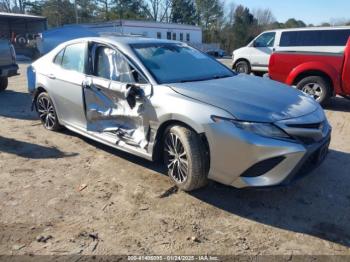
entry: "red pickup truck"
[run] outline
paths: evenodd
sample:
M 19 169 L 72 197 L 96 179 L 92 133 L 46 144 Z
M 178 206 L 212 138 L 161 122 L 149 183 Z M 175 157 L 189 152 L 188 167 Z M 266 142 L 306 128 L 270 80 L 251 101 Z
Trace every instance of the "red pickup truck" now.
M 302 52 L 295 52 L 291 51 L 277 52 L 273 53 L 270 59 L 269 66 L 269 77 L 274 80 L 282 82 L 292 86 L 296 86 L 300 90 L 314 97 L 320 104 L 324 105 L 330 97 L 337 95 L 342 96 L 346 98 L 350 98 L 350 37 L 343 53 Z

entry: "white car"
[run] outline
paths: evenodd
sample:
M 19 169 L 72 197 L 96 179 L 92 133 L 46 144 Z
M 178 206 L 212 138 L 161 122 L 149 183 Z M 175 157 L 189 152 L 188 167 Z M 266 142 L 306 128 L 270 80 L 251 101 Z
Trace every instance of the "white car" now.
M 344 47 L 350 35 L 350 27 L 320 27 L 318 28 L 311 28 L 283 29 L 268 31 L 264 32 L 258 36 L 246 46 L 233 51 L 232 58 L 232 68 L 239 73 L 264 72 L 268 72 L 268 67 L 270 56 L 274 51 L 297 51 L 317 53 L 317 52 L 328 53 L 339 53 L 344 51 Z

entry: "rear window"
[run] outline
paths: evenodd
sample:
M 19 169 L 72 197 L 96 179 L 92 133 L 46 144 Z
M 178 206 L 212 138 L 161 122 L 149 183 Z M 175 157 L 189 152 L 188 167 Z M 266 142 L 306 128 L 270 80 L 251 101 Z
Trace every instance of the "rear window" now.
M 78 43 L 76 44 L 72 44 L 66 47 L 65 50 L 62 60 L 61 66 L 65 69 L 70 70 L 76 71 L 82 73 L 84 72 L 85 60 L 86 48 L 86 44 L 84 43 Z
M 281 47 L 302 46 L 345 46 L 350 35 L 350 29 L 344 30 L 331 30 L 295 31 L 283 32 L 281 36 L 280 45 Z

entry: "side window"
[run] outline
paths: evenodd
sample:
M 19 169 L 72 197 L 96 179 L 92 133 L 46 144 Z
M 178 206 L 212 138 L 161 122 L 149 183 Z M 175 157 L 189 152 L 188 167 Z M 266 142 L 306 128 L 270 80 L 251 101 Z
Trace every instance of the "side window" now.
M 65 48 L 63 49 L 58 53 L 54 59 L 54 60 L 53 62 L 58 65 L 61 65 L 62 63 L 63 56 L 65 49 Z
M 180 33 L 180 41 L 183 41 L 183 33 Z
M 186 35 L 186 41 L 189 42 L 190 42 L 190 34 L 188 32 Z
M 173 33 L 172 36 L 172 40 L 176 40 L 176 33 Z
M 273 32 L 269 32 L 271 33 L 265 33 L 258 37 L 254 42 L 254 47 L 273 47 L 275 39 L 275 33 Z
M 157 32 L 157 39 L 161 39 L 162 37 L 161 32 Z
M 305 31 L 301 31 L 283 32 L 281 36 L 281 41 L 280 46 L 286 47 L 291 46 L 345 46 L 347 41 L 350 36 L 350 30 L 309 30 Z
M 126 83 L 147 83 L 143 76 L 140 75 L 129 63 L 120 52 L 105 46 L 97 47 L 96 54 L 94 75 L 103 78 L 115 81 Z
M 80 43 L 76 44 L 73 44 L 66 47 L 65 50 L 62 61 L 62 66 L 63 68 L 68 70 L 72 70 L 83 73 L 84 71 L 85 64 L 86 44 L 84 43 Z
M 167 32 L 167 39 L 170 40 L 171 40 L 171 32 Z

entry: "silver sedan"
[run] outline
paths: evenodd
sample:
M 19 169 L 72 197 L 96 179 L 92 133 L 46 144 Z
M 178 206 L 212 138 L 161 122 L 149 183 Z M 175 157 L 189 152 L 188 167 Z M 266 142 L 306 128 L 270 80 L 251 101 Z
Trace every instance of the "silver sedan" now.
M 82 135 L 120 150 L 151 160 L 162 160 L 167 168 L 169 176 L 180 189 L 188 191 L 203 187 L 209 179 L 239 188 L 273 186 L 287 183 L 307 173 L 321 163 L 326 157 L 330 141 L 331 128 L 321 107 L 311 98 L 292 88 L 267 79 L 235 73 L 207 55 L 183 43 L 171 41 L 128 37 L 78 38 L 62 44 L 28 67 L 28 87 L 33 96 L 33 105 L 46 129 L 56 131 L 63 126 Z

